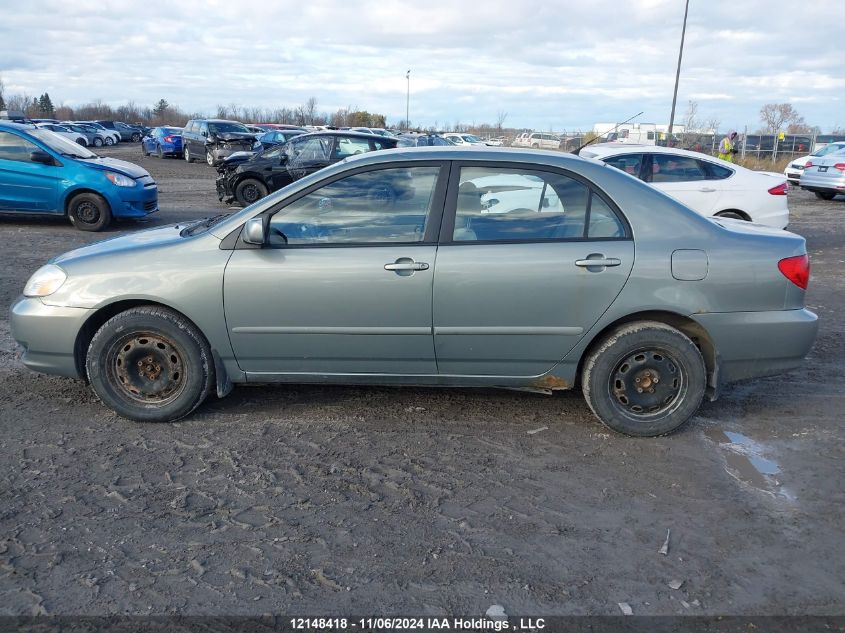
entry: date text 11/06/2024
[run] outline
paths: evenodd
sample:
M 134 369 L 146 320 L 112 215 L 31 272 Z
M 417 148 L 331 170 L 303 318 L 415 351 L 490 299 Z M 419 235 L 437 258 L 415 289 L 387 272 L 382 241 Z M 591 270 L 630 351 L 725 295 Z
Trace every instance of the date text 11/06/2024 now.
M 402 618 L 380 617 L 366 617 L 354 619 L 344 618 L 321 618 L 291 618 L 290 625 L 294 630 L 325 630 L 329 631 L 352 630 L 385 630 L 389 631 L 438 630 L 474 631 L 483 630 L 495 631 L 514 630 L 541 630 L 545 628 L 545 620 L 541 618 L 514 618 L 514 620 L 482 618 L 410 617 Z

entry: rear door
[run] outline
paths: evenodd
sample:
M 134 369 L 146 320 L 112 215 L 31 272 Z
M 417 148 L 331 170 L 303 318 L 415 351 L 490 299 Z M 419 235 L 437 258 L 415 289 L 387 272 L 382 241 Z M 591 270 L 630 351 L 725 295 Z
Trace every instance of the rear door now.
M 56 212 L 58 203 L 58 182 L 62 177 L 63 167 L 43 164 L 31 160 L 31 152 L 43 150 L 32 142 L 12 132 L 0 131 L 0 211 L 45 212 Z
M 677 154 L 655 152 L 648 155 L 651 159 L 651 168 L 646 170 L 644 179 L 658 189 L 669 195 L 702 215 L 710 215 L 715 212 L 725 185 L 717 181 L 709 180 L 707 171 L 702 163 L 694 157 Z
M 578 175 L 558 170 L 526 169 L 525 164 L 453 163 L 434 281 L 433 313 L 435 350 L 440 375 L 541 376 L 559 362 L 606 311 L 625 284 L 633 264 L 634 248 L 626 223 L 609 199 Z

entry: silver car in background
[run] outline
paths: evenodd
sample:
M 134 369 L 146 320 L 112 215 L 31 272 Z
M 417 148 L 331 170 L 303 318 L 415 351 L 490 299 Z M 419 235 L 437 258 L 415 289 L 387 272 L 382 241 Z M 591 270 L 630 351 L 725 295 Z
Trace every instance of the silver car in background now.
M 814 342 L 818 318 L 803 305 L 810 270 L 804 239 L 788 232 L 736 220 L 705 218 L 643 182 L 600 162 L 554 152 L 426 147 L 373 152 L 352 157 L 303 178 L 235 214 L 141 231 L 76 249 L 54 259 L 34 273 L 11 310 L 12 334 L 24 349 L 23 362 L 33 370 L 88 380 L 99 398 L 120 415 L 138 421 L 172 421 L 188 415 L 213 392 L 222 398 L 238 383 L 318 383 L 498 387 L 550 393 L 580 386 L 592 411 L 609 428 L 638 437 L 670 433 L 691 417 L 705 396 L 715 398 L 724 383 L 787 371 L 800 363 Z
M 813 157 L 806 164 L 800 178 L 800 184 L 801 188 L 815 193 L 816 197 L 825 200 L 832 200 L 836 195 L 845 194 L 845 149 L 819 157 Z

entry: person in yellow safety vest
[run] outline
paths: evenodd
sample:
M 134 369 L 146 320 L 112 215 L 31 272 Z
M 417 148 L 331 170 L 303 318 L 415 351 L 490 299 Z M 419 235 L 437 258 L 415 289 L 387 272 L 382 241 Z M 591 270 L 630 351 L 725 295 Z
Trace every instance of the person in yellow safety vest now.
M 738 135 L 736 131 L 731 131 L 720 141 L 718 152 L 718 158 L 730 162 L 734 162 L 734 156 L 737 152 L 737 150 L 734 146 L 734 140 Z

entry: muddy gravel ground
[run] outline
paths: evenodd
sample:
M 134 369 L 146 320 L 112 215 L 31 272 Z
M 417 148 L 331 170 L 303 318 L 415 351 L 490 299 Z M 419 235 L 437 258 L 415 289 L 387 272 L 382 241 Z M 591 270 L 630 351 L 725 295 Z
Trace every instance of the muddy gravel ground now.
M 511 614 L 618 614 L 620 601 L 630 604 L 635 614 L 842 614 L 845 610 L 845 556 L 843 550 L 845 363 L 843 352 L 845 197 L 826 203 L 797 190 L 791 193 L 792 229 L 807 238 L 814 267 L 807 303 L 821 315 L 820 338 L 803 367 L 787 375 L 731 386 L 678 433 L 660 439 L 632 439 L 610 433 L 593 418 L 578 391 L 547 396 L 492 390 L 436 390 L 314 386 L 237 388 L 227 399 L 209 401 L 190 419 L 173 425 L 136 424 L 119 418 L 98 404 L 83 382 L 32 373 L 22 366 L 8 327 L 8 309 L 31 272 L 55 254 L 104 237 L 76 231 L 63 220 L 0 219 L 4 264 L 0 273 L 0 614 L 445 614 L 481 615 L 495 603 Z M 172 159 L 142 158 L 137 144 L 103 152 L 143 164 L 160 183 L 161 212 L 144 223 L 118 222 L 107 235 L 219 213 L 211 167 Z M 669 532 L 668 555 L 658 553 Z

